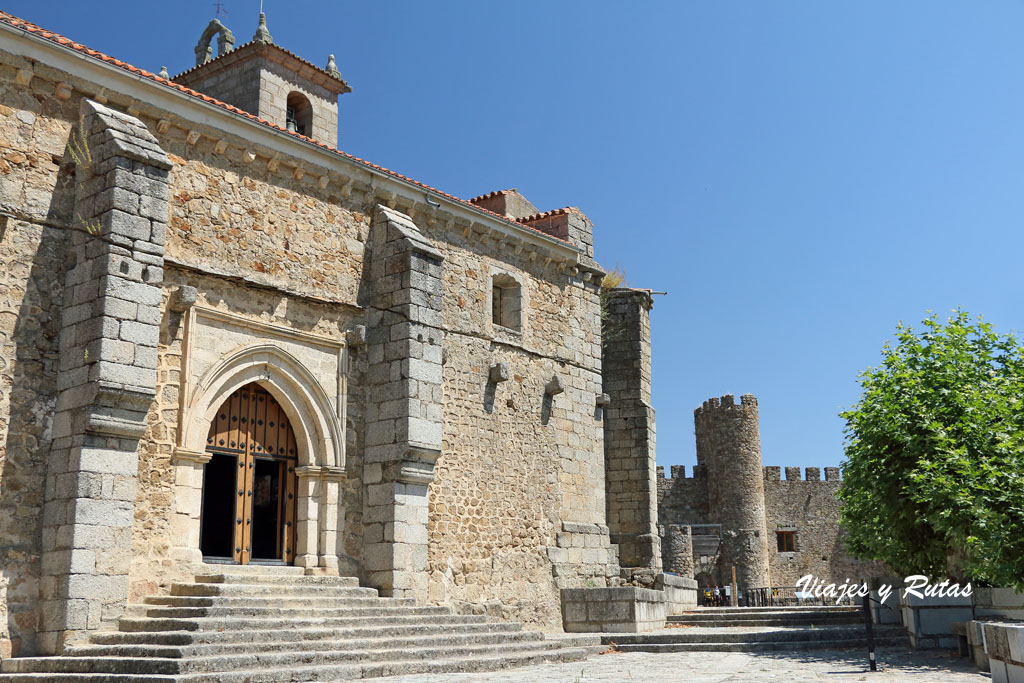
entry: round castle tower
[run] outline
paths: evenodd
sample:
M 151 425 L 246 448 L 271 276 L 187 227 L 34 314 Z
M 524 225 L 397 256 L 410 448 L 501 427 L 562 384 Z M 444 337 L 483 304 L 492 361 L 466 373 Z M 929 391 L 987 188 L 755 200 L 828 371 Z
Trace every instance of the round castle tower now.
M 769 585 L 769 567 L 763 473 L 761 455 L 757 398 L 747 393 L 737 405 L 732 394 L 710 399 L 694 411 L 698 465 L 704 468 L 707 483 L 709 522 L 722 524 L 722 538 L 720 553 L 723 582 L 730 580 L 730 568 L 735 566 L 738 588 L 764 587 Z

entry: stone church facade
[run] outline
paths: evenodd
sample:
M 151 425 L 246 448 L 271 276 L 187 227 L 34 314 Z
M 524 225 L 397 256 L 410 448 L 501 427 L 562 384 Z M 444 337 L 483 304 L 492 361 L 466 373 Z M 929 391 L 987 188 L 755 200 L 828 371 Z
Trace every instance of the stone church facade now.
M 0 657 L 53 652 L 117 621 L 125 606 L 217 563 L 293 564 L 315 573 L 350 575 L 385 594 L 512 618 L 546 630 L 561 628 L 560 590 L 621 584 L 618 546 L 629 547 L 629 562 L 653 570 L 661 563 L 656 528 L 653 424 L 649 388 L 649 294 L 631 290 L 613 292 L 614 312 L 602 317 L 601 268 L 593 259 L 592 223 L 573 207 L 541 213 L 514 189 L 465 201 L 336 150 L 337 96 L 350 90 L 331 57 L 322 69 L 276 45 L 264 23 L 250 42 L 237 47 L 226 28 L 212 23 L 196 48 L 197 66 L 174 79 L 146 72 L 0 12 Z M 637 328 L 614 361 L 624 368 L 646 358 L 648 379 L 605 388 L 601 321 Z M 605 443 L 634 444 L 637 464 L 605 500 Z

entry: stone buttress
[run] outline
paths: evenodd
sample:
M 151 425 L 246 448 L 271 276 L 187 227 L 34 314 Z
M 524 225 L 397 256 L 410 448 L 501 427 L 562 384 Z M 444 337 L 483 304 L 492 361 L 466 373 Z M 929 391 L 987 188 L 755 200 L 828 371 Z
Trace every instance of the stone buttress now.
M 655 447 L 655 416 L 651 401 L 651 356 L 649 312 L 653 302 L 650 293 L 643 290 L 620 289 L 604 292 L 602 301 L 603 369 L 603 388 L 609 399 L 604 421 L 605 443 L 607 520 L 612 543 L 619 545 L 619 562 L 621 566 L 660 571 L 662 559 L 657 524 L 657 501 Z
M 379 205 L 368 243 L 368 266 L 372 292 L 369 304 L 367 334 L 368 372 L 368 397 L 364 461 L 364 569 L 368 581 L 384 595 L 427 599 L 428 489 L 441 448 L 442 422 L 442 344 L 444 336 L 441 318 L 442 283 L 441 272 L 443 257 L 407 215 Z
M 123 612 L 128 595 L 132 529 L 138 472 L 138 443 L 146 428 L 146 415 L 155 393 L 164 245 L 168 206 L 168 173 L 172 163 L 140 120 L 83 99 L 79 131 L 73 132 L 70 148 L 77 163 L 73 252 L 76 263 L 65 273 L 65 296 L 61 327 L 57 409 L 47 470 L 42 537 L 41 619 L 39 641 L 41 652 L 56 653 L 88 631 L 114 624 Z

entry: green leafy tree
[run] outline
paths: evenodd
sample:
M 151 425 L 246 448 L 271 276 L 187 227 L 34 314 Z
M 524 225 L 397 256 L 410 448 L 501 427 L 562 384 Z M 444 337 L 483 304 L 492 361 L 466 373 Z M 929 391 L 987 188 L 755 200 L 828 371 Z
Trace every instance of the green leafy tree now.
M 847 547 L 856 557 L 881 560 L 899 574 L 922 574 L 1024 589 L 1024 367 L 1024 346 L 1012 335 L 999 335 L 989 324 L 958 310 L 943 324 L 934 315 L 924 321 L 921 333 L 900 324 L 894 345 L 883 346 L 883 363 L 861 374 L 862 395 L 858 404 L 840 415 L 846 420 L 846 457 L 840 494 Z

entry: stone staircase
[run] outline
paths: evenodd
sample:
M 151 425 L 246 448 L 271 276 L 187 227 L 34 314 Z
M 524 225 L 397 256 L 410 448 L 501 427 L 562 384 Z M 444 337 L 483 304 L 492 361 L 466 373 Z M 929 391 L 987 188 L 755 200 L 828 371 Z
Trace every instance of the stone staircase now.
M 649 652 L 723 651 L 790 651 L 814 649 L 866 648 L 865 627 L 860 607 L 798 607 L 740 608 L 702 608 L 669 618 L 667 628 L 658 631 L 638 634 L 602 634 L 602 642 L 620 651 Z M 875 647 L 896 646 L 910 646 L 903 626 L 874 625 Z
M 413 599 L 381 598 L 375 589 L 359 587 L 355 577 L 307 576 L 300 567 L 226 566 L 221 573 L 195 576 L 195 583 L 173 584 L 170 596 L 148 596 L 144 604 L 130 606 L 119 622 L 119 631 L 93 634 L 90 643 L 69 647 L 63 656 L 14 658 L 2 662 L 1 683 L 81 681 L 91 683 L 249 683 L 353 679 L 425 673 L 476 672 L 548 662 L 575 661 L 602 649 L 597 636 L 562 637 L 552 640 L 537 632 L 524 631 L 519 623 L 502 622 L 475 615 L 456 615 L 447 607 L 417 606 Z

